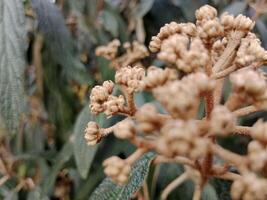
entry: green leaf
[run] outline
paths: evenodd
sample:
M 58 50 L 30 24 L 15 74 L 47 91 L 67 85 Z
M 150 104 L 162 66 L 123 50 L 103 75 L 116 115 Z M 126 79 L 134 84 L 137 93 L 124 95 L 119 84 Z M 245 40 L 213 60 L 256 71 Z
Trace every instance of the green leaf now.
M 141 0 L 136 9 L 136 10 L 133 11 L 135 16 L 140 18 L 144 17 L 151 8 L 153 6 L 154 0 Z
M 50 193 L 53 188 L 58 172 L 61 170 L 64 165 L 71 157 L 73 153 L 73 150 L 72 143 L 68 142 L 69 143 L 66 143 L 57 156 L 49 174 L 45 180 L 44 181 L 41 194 L 42 197 L 46 196 L 49 192 Z
M 222 13 L 225 12 L 227 12 L 231 14 L 235 15 L 243 13 L 247 6 L 247 3 L 245 1 L 243 2 L 236 1 L 232 3 L 224 9 Z
M 102 18 L 105 29 L 111 33 L 113 37 L 118 37 L 119 31 L 119 26 L 116 18 L 113 14 L 113 13 L 108 10 L 104 10 L 102 14 Z
M 84 138 L 84 130 L 86 126 L 89 121 L 95 121 L 99 124 L 99 126 L 103 127 L 104 123 L 104 115 L 99 115 L 96 120 L 94 120 L 89 111 L 89 108 L 87 104 L 80 113 L 78 117 L 74 126 L 74 147 L 73 145 L 74 151 L 74 155 L 76 164 L 79 172 L 82 178 L 86 178 L 97 150 L 98 149 L 98 145 L 92 146 L 88 146 Z
M 206 184 L 204 188 L 201 196 L 201 200 L 218 200 L 218 197 L 216 192 L 214 188 L 211 184 Z
M 133 194 L 141 187 L 143 183 L 146 178 L 149 171 L 149 167 L 151 162 L 155 155 L 154 153 L 150 152 L 141 157 L 141 159 L 137 161 L 135 165 L 134 165 L 129 178 L 129 182 L 124 186 L 119 186 L 115 184 L 108 178 L 104 179 L 103 181 L 94 192 L 89 199 L 90 200 L 125 200 L 130 199 Z
M 0 102 L 0 114 L 4 121 L 5 127 L 12 133 L 16 132 L 19 126 L 20 117 L 22 112 L 23 102 L 23 76 L 25 65 L 25 59 L 24 61 L 26 46 L 26 41 L 25 20 L 24 13 L 23 4 L 21 0 L 1 0 L 0 3 L 0 59 L 0 95 L 1 93 Z

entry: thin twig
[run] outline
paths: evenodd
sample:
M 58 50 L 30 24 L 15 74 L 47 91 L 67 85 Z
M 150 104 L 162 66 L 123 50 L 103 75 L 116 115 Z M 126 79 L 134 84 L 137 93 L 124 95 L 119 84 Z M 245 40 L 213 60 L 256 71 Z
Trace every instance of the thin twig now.
M 193 198 L 192 200 L 200 200 L 201 196 L 201 193 L 202 189 L 200 185 L 201 184 L 196 184 L 195 187 L 194 191 Z
M 189 173 L 185 172 L 171 182 L 163 191 L 161 196 L 161 200 L 166 200 L 168 196 L 171 192 L 185 181 L 188 179 L 188 174 Z
M 252 105 L 250 106 L 244 107 L 236 110 L 232 113 L 237 117 L 240 117 L 251 114 L 252 113 L 259 111 L 259 109 Z
M 241 178 L 241 175 L 235 173 L 229 172 L 226 173 L 222 175 L 214 175 L 214 177 L 226 180 L 230 180 L 233 181 L 238 179 Z
M 235 130 L 233 131 L 235 134 L 246 135 L 250 136 L 251 134 L 251 127 L 245 126 L 237 126 L 233 129 Z

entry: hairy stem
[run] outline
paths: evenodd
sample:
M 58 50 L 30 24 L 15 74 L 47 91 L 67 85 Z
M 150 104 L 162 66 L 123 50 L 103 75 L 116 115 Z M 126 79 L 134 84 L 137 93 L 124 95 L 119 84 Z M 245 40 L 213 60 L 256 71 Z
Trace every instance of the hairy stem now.
M 252 113 L 259 111 L 259 109 L 252 105 L 250 106 L 244 107 L 234 111 L 233 113 L 236 117 L 240 117 L 251 114 Z
M 161 200 L 166 200 L 168 196 L 171 192 L 185 181 L 188 179 L 188 174 L 185 172 L 171 182 L 163 191 L 161 196 Z

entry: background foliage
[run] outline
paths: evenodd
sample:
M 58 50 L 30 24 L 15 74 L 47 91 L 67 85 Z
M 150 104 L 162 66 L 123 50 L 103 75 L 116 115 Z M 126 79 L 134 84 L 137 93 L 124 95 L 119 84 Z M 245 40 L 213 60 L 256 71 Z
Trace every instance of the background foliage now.
M 136 40 L 148 44 L 151 36 L 156 34 L 162 25 L 171 21 L 181 22 L 194 20 L 194 11 L 202 5 L 208 3 L 216 7 L 220 14 L 225 11 L 235 14 L 243 13 L 248 16 L 254 16 L 254 11 L 247 1 L 223 0 L 77 0 L 59 0 L 55 2 L 51 0 L 0 0 L 0 176 L 0 199 L 74 199 L 78 200 L 89 199 L 126 199 L 133 197 L 146 179 L 151 199 L 157 199 L 161 190 L 183 170 L 179 165 L 164 165 L 157 167 L 149 166 L 154 153 L 148 154 L 138 161 L 132 171 L 129 184 L 124 187 L 115 186 L 109 179 L 104 179 L 102 161 L 112 155 L 127 156 L 135 148 L 126 142 L 115 140 L 111 135 L 98 145 L 94 147 L 88 147 L 83 138 L 83 131 L 88 121 L 95 120 L 104 127 L 108 126 L 119 120 L 118 118 L 107 119 L 104 115 L 92 116 L 88 108 L 88 93 L 93 86 L 107 79 L 113 79 L 114 72 L 108 66 L 107 60 L 94 56 L 94 50 L 98 45 L 105 44 L 114 38 L 118 38 L 123 42 Z M 229 191 L 230 183 L 214 179 L 207 185 L 202 196 L 202 200 L 229 199 Z M 249 139 L 234 137 L 227 140 L 221 140 L 221 144 L 232 150 L 243 154 Z M 264 13 L 257 18 L 255 30 L 260 36 L 263 42 L 263 46 L 267 49 L 267 17 Z M 192 183 L 186 182 L 182 187 L 176 190 L 170 195 L 170 199 L 190 199 L 193 188 Z M 266 116 L 266 113 L 257 113 L 241 120 L 243 124 L 248 125 L 255 121 L 259 116 Z M 149 95 L 141 94 L 137 96 L 138 105 L 152 99 Z M 144 61 L 148 67 L 151 64 L 162 64 L 149 58 Z M 230 86 L 225 86 L 226 96 Z

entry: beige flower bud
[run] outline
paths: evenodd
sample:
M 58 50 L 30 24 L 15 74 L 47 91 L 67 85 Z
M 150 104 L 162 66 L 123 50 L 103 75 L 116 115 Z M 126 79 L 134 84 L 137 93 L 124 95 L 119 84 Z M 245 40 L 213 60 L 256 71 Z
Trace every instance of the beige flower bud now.
M 117 184 L 122 186 L 123 185 L 127 183 L 130 174 L 131 168 L 131 166 L 124 160 L 116 156 L 112 156 L 104 161 L 103 163 L 104 171 L 107 176 L 111 178 L 111 180 L 115 182 Z
M 102 112 L 106 109 L 105 108 L 103 105 L 108 99 L 111 94 L 113 90 L 114 84 L 112 81 L 105 81 L 103 84 L 103 86 L 95 86 L 92 90 L 90 96 L 90 107 L 91 111 L 93 114 L 97 114 Z
M 257 141 L 253 141 L 249 143 L 248 148 L 248 154 L 249 164 L 251 168 L 253 171 L 257 171 L 262 170 L 266 163 L 267 159 L 267 150 L 264 146 L 264 145 Z
M 196 10 L 195 15 L 197 20 L 201 20 L 205 19 L 209 20 L 210 19 L 215 19 L 213 18 L 217 17 L 217 11 L 214 7 L 207 5 L 205 5 Z
M 145 75 L 145 71 L 143 68 L 137 67 L 133 67 L 127 66 L 129 67 L 124 67 L 120 69 L 116 72 L 115 79 L 116 83 L 121 85 L 125 86 L 128 92 L 132 93 L 140 90 L 141 84 L 141 82 Z
M 91 121 L 91 122 L 88 123 L 86 128 L 85 131 L 85 135 L 84 137 L 88 145 L 94 145 L 100 141 L 102 137 L 101 133 L 101 129 L 100 128 L 96 122 Z
M 118 48 L 120 45 L 120 41 L 116 39 L 112 41 L 105 46 L 101 46 L 97 47 L 95 52 L 97 56 L 102 56 L 109 60 L 111 60 L 115 58 L 117 54 Z
M 135 134 L 135 130 L 134 123 L 132 120 L 128 119 L 122 121 L 118 123 L 117 123 L 114 129 L 114 135 L 119 138 L 122 139 L 128 139 L 133 138 Z
M 230 134 L 234 129 L 236 121 L 236 120 L 233 114 L 224 106 L 216 106 L 213 110 L 211 114 L 211 119 L 210 124 L 211 128 L 211 132 L 214 134 L 222 136 L 226 136 Z
M 162 123 L 162 122 L 157 115 L 158 115 L 157 111 L 154 105 L 152 104 L 145 104 L 136 112 L 135 116 L 138 123 L 137 124 L 137 129 L 145 133 L 151 133 L 156 130 L 159 129 Z
M 264 121 L 260 120 L 258 121 L 253 125 L 252 132 L 251 136 L 255 139 L 266 144 L 267 144 L 267 122 L 262 122 Z
M 112 96 L 110 95 L 107 100 L 104 104 L 104 109 L 105 107 L 104 113 L 109 117 L 119 112 L 124 110 L 125 100 L 123 96 L 121 95 L 117 97 L 116 96 Z
M 168 68 L 163 69 L 156 67 L 152 66 L 148 68 L 147 72 L 147 76 L 143 79 L 142 84 L 142 88 L 146 90 L 150 90 L 159 86 L 161 86 L 170 81 L 177 79 L 177 74 L 176 70 Z

